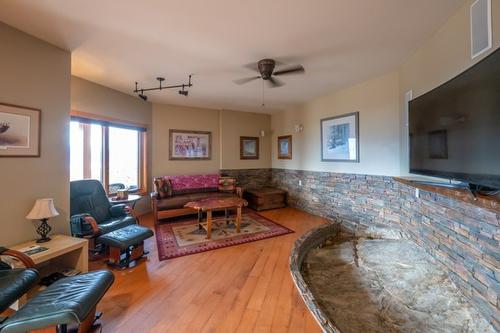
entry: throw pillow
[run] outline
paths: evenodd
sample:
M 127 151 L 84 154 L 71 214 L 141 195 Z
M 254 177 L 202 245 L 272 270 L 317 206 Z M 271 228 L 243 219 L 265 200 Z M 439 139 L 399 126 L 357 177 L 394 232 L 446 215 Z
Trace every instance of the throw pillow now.
M 157 194 L 160 199 L 166 198 L 172 196 L 173 190 L 172 191 L 172 186 L 170 180 L 162 178 L 156 178 L 154 181 L 156 189 Z
M 234 192 L 236 188 L 236 179 L 231 177 L 222 177 L 219 179 L 219 183 L 218 190 L 222 192 Z

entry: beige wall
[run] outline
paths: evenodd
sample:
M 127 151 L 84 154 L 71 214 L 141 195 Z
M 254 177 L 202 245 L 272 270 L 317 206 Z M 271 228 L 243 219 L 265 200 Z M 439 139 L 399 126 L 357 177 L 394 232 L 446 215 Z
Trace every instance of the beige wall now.
M 187 174 L 208 173 L 217 172 L 221 169 L 238 169 L 271 168 L 271 116 L 266 114 L 260 114 L 226 110 L 218 110 L 157 104 L 153 104 L 153 115 L 152 119 L 153 145 L 153 176 Z M 212 132 L 212 156 L 211 160 L 187 161 L 170 161 L 168 157 L 169 151 L 169 129 L 195 130 Z M 264 138 L 260 137 L 260 160 L 240 160 L 239 136 L 259 136 L 262 128 L 266 133 Z
M 152 172 L 154 176 L 186 174 L 209 173 L 218 172 L 220 164 L 219 118 L 219 111 L 217 110 L 187 107 L 159 104 L 153 104 L 152 129 L 152 138 L 153 147 L 152 160 L 153 168 Z M 189 130 L 208 131 L 212 132 L 212 152 L 210 160 L 185 161 L 173 161 L 169 160 L 169 129 Z
M 152 115 L 152 103 L 145 102 L 138 98 L 89 81 L 72 75 L 71 80 L 71 110 L 83 112 L 135 123 L 143 125 L 148 128 L 147 137 L 147 179 L 151 179 L 152 169 L 152 133 L 151 125 Z M 150 209 L 149 196 L 145 196 L 142 200 L 137 203 L 135 207 L 139 214 L 147 213 Z M 147 181 L 148 190 L 151 190 L 151 182 Z
M 423 45 L 419 49 L 415 54 L 402 65 L 399 72 L 400 78 L 401 127 L 401 154 L 400 159 L 401 171 L 403 175 L 408 174 L 408 134 L 406 126 L 403 122 L 405 109 L 404 94 L 411 90 L 414 98 L 419 96 L 456 76 L 482 59 L 500 46 L 500 1 L 492 0 L 492 22 L 493 48 L 475 59 L 471 59 L 470 42 L 470 19 L 469 12 L 472 1 L 470 0 L 459 10 Z
M 271 167 L 271 145 L 272 141 L 271 132 L 271 116 L 267 114 L 241 112 L 222 110 L 220 114 L 221 150 L 221 169 L 244 169 L 267 168 Z M 248 136 L 259 137 L 259 145 L 260 151 L 258 160 L 240 160 L 240 136 Z M 264 130 L 265 136 L 261 137 L 259 131 Z
M 399 89 L 398 74 L 394 72 L 311 101 L 299 108 L 272 115 L 273 142 L 281 135 L 293 135 L 293 160 L 277 160 L 277 147 L 272 144 L 272 166 L 276 168 L 370 174 L 377 175 L 397 175 L 399 170 Z M 360 157 L 360 163 L 340 162 L 321 162 L 320 127 L 320 119 L 345 114 L 359 111 Z M 304 130 L 300 133 L 294 133 L 294 124 L 303 124 Z
M 54 232 L 65 233 L 69 232 L 69 147 L 70 73 L 71 62 L 70 53 L 12 28 L 0 22 L 0 102 L 21 105 L 41 109 L 41 158 L 0 158 L 0 182 L 2 191 L 0 193 L 0 244 L 7 246 L 32 239 L 36 237 L 34 224 L 25 218 L 37 198 L 52 197 L 61 216 L 50 219 L 49 223 L 54 228 Z
M 73 110 L 85 112 L 132 122 L 149 126 L 151 125 L 152 113 L 152 104 L 144 101 L 138 98 L 92 82 L 72 75 L 71 82 L 71 109 Z

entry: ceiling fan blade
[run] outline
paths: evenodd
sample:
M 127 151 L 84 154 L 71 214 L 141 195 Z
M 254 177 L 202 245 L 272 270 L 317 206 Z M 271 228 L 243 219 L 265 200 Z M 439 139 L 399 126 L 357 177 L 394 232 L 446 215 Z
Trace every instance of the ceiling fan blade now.
M 251 62 L 253 63 L 249 63 L 242 66 L 243 67 L 251 70 L 257 72 L 259 72 L 258 66 L 256 62 Z
M 305 71 L 302 65 L 297 65 L 290 67 L 280 70 L 274 72 L 273 75 L 277 75 L 277 76 L 281 75 L 294 74 L 304 73 Z
M 241 85 L 257 79 L 261 78 L 261 76 L 257 76 L 255 77 L 251 77 L 239 79 L 233 80 L 233 82 L 239 85 Z
M 268 81 L 269 81 L 270 85 L 271 88 L 278 87 L 280 87 L 284 85 L 285 83 L 278 79 L 272 76 L 271 76 Z

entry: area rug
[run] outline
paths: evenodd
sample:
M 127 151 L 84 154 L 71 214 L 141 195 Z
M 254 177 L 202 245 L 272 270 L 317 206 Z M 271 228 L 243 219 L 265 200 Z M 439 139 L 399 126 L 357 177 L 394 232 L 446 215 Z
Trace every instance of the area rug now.
M 158 248 L 159 259 L 164 260 L 217 249 L 265 239 L 282 235 L 293 233 L 294 231 L 278 224 L 252 211 L 245 210 L 242 216 L 241 229 L 241 233 L 236 233 L 235 216 L 231 216 L 227 222 L 224 216 L 218 217 L 214 217 L 212 224 L 212 239 L 206 239 L 206 231 L 200 228 L 196 217 L 191 217 L 184 220 L 173 222 L 164 222 L 156 226 L 156 236 Z

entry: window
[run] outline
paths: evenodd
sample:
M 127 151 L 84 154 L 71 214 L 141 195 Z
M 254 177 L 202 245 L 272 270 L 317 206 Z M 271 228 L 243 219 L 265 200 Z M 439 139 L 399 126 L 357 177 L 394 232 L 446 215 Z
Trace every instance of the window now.
M 145 143 L 146 135 L 145 128 L 73 116 L 70 127 L 70 180 L 89 179 L 97 179 L 103 183 L 109 194 L 113 194 L 119 189 L 127 188 L 131 191 L 145 191 Z

